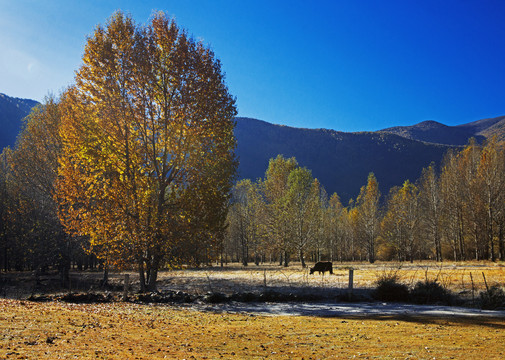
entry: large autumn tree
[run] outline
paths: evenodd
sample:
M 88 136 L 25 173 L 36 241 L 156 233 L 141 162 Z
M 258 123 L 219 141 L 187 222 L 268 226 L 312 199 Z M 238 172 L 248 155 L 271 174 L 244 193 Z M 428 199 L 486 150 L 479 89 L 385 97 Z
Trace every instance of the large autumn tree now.
M 76 73 L 75 84 L 62 95 L 60 132 L 63 144 L 57 187 L 60 218 L 70 233 L 90 237 L 91 248 L 108 264 L 121 265 L 136 264 L 140 276 L 141 290 L 155 290 L 158 269 L 165 264 L 185 258 L 184 249 L 194 249 L 195 238 L 204 243 L 207 250 L 202 252 L 210 256 L 210 249 L 216 248 L 224 233 L 228 198 L 236 168 L 234 153 L 233 119 L 236 114 L 235 100 L 228 92 L 219 61 L 211 50 L 195 40 L 162 13 L 155 14 L 147 26 L 139 26 L 127 15 L 117 11 L 104 26 L 97 27 L 85 46 L 82 66 Z

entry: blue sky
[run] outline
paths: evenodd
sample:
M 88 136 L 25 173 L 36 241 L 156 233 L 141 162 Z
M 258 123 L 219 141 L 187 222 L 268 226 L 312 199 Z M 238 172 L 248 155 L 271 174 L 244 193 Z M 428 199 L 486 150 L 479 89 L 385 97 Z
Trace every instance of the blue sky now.
M 74 71 L 79 67 L 86 38 L 98 23 L 103 24 L 116 8 L 129 12 L 138 23 L 147 23 L 153 10 L 162 10 L 175 17 L 178 24 L 210 46 L 222 62 L 230 92 L 237 97 L 239 115 L 296 127 L 327 128 L 343 131 L 376 130 L 397 125 L 410 125 L 425 120 L 436 120 L 448 125 L 455 125 L 484 118 L 505 115 L 505 1 L 475 0 L 415 0 L 277 1 L 250 0 L 80 1 L 0 0 L 0 92 L 13 96 L 41 100 L 49 93 L 56 94 L 73 82 Z

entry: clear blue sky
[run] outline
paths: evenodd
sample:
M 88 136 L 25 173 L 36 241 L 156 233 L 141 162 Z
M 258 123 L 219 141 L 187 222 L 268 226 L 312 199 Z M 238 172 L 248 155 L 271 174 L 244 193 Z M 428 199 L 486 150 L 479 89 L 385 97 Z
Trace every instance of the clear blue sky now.
M 138 23 L 147 23 L 153 10 L 163 10 L 176 18 L 178 24 L 212 47 L 222 62 L 230 92 L 237 97 L 239 116 L 253 117 L 274 123 L 311 128 L 328 128 L 344 131 L 376 130 L 395 125 L 410 125 L 425 120 L 433 120 L 452 125 L 505 114 L 505 0 L 467 0 L 344 0 L 325 1 L 291 0 L 280 1 L 248 0 L 80 1 L 0 0 L 0 92 L 13 96 L 41 100 L 49 93 L 57 94 L 73 81 L 74 72 L 79 66 L 86 38 L 98 23 L 103 24 L 116 8 L 130 13 Z

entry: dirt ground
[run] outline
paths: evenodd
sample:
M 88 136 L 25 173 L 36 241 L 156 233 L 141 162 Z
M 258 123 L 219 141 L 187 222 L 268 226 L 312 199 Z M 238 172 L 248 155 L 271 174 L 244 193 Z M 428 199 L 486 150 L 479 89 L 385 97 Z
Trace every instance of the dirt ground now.
M 126 303 L 91 304 L 72 304 L 56 302 L 35 303 L 26 301 L 0 299 L 0 359 L 242 359 L 470 359 L 505 359 L 505 319 L 501 318 L 481 316 L 477 317 L 441 317 L 410 315 L 372 315 L 360 316 L 350 315 L 328 316 L 272 316 L 201 311 L 191 308 L 185 308 L 163 305 L 146 305 Z

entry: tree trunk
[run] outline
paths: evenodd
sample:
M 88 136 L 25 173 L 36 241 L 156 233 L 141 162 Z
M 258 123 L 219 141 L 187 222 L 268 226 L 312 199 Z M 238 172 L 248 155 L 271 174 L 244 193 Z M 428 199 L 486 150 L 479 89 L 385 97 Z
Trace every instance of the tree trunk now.
M 441 242 L 440 237 L 438 230 L 438 227 L 435 228 L 434 237 L 435 247 L 436 257 L 436 261 L 438 262 L 442 262 L 442 261 Z
M 147 285 L 147 291 L 150 292 L 155 292 L 157 289 L 156 283 L 157 279 L 158 271 L 157 267 L 154 267 L 149 270 L 148 282 Z
M 304 253 L 302 248 L 300 248 L 299 251 L 299 255 L 300 261 L 302 265 L 302 268 L 306 268 L 306 265 L 304 259 Z
M 493 229 L 493 219 L 492 202 L 490 196 L 488 196 L 488 223 L 489 221 L 488 228 L 488 237 L 490 246 L 491 254 L 491 261 L 495 262 L 496 261 L 494 248 Z M 491 193 L 491 190 L 487 192 Z
M 505 252 L 503 228 L 503 224 L 500 224 L 499 227 L 498 241 L 499 249 L 499 255 L 500 261 L 505 261 Z
M 282 266 L 287 267 L 289 266 L 289 264 L 288 254 L 287 250 L 284 250 L 283 259 L 284 257 L 284 265 Z
M 139 277 L 140 287 L 140 291 L 141 293 L 145 293 L 146 291 L 146 286 L 144 270 L 143 261 L 141 260 L 138 267 Z
M 477 225 L 475 221 L 474 224 L 474 231 L 473 229 L 474 236 L 475 254 L 475 260 L 479 261 L 479 241 L 477 231 Z
M 458 242 L 460 260 L 465 261 L 466 259 L 465 249 L 464 238 L 464 229 L 463 216 L 461 212 L 460 217 L 461 217 L 459 231 L 458 235 L 458 239 L 459 243 Z
M 375 251 L 374 244 L 374 240 L 373 238 L 369 240 L 369 261 L 372 265 L 375 261 Z
M 101 282 L 101 286 L 104 287 L 106 287 L 108 285 L 109 273 L 109 268 L 107 264 L 104 264 L 103 278 Z
M 246 241 L 243 241 L 242 244 L 242 265 L 244 266 L 248 266 L 248 247 Z
M 70 267 L 70 263 L 68 262 L 64 259 L 62 259 L 62 261 L 59 266 L 60 278 L 61 285 L 65 288 L 68 288 L 70 283 L 70 278 L 69 273 Z
M 7 245 L 4 245 L 3 249 L 4 271 L 7 272 L 8 272 L 9 268 L 8 263 L 8 258 Z M 4 237 L 5 242 L 7 242 L 7 239 Z
M 489 231 L 489 243 L 491 246 L 491 261 L 495 262 L 496 261 L 496 257 L 494 253 L 494 247 L 493 230 L 493 225 L 491 225 Z

